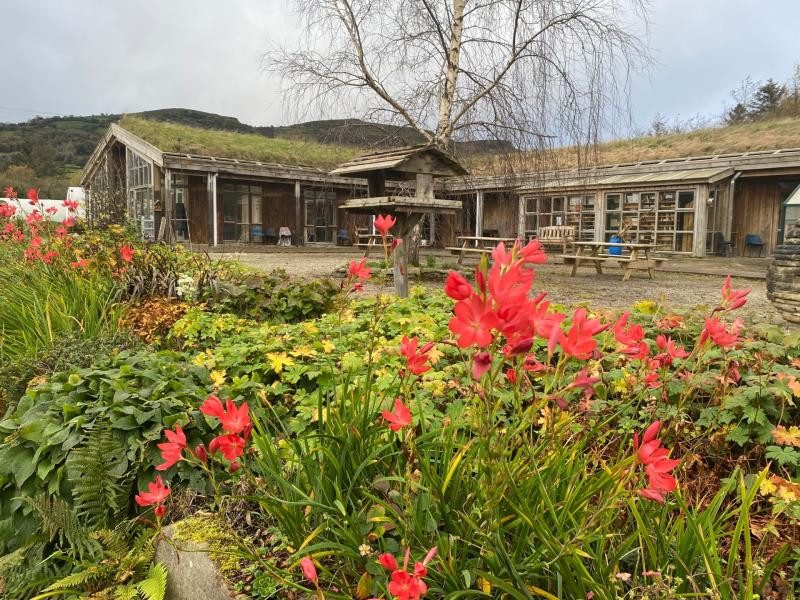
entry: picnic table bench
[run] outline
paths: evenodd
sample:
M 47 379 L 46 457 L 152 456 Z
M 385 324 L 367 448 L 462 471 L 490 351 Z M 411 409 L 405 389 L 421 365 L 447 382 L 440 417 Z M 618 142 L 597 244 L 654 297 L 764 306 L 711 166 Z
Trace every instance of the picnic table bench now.
M 602 274 L 602 262 L 616 262 L 623 270 L 623 281 L 628 281 L 633 270 L 640 269 L 646 269 L 650 279 L 654 279 L 654 269 L 669 259 L 650 255 L 658 247 L 653 244 L 618 242 L 573 242 L 576 249 L 575 254 L 566 254 L 560 255 L 565 264 L 573 265 L 569 276 L 575 276 L 578 268 L 581 264 L 590 264 L 594 266 L 598 274 Z M 612 247 L 621 247 L 629 252 L 627 255 L 619 254 L 601 253 L 600 251 Z
M 562 252 L 566 253 L 568 245 L 572 244 L 575 240 L 575 226 L 563 225 L 557 225 L 555 226 L 544 226 L 539 228 L 536 233 L 536 238 L 542 246 L 558 246 L 562 248 Z
M 474 256 L 478 258 L 485 254 L 490 254 L 499 242 L 514 244 L 517 238 L 490 237 L 478 236 L 458 236 L 456 240 L 462 244 L 456 247 L 447 247 L 451 254 L 459 256 L 457 263 L 461 265 L 465 256 Z

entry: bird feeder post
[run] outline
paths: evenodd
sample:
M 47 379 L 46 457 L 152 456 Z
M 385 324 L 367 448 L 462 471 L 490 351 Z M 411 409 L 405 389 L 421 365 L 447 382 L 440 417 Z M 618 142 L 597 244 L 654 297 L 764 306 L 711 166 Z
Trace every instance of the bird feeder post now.
M 461 201 L 434 198 L 434 178 L 468 174 L 466 170 L 446 153 L 434 147 L 424 145 L 375 153 L 358 158 L 333 170 L 332 174 L 366 178 L 370 197 L 346 200 L 342 205 L 346 212 L 368 214 L 390 214 L 397 218 L 392 232 L 396 241 L 393 251 L 393 272 L 395 291 L 398 297 L 408 297 L 408 251 L 413 231 L 426 214 L 454 214 L 461 208 Z M 397 191 L 402 189 L 398 181 L 415 181 L 415 196 L 389 195 L 388 190 Z

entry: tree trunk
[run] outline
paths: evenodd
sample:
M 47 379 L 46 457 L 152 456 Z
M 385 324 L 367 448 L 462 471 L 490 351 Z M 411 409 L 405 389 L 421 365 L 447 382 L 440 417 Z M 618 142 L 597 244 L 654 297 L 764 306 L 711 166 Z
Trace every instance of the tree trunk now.
M 441 147 L 446 147 L 449 143 L 453 132 L 452 113 L 459 69 L 465 7 L 467 0 L 453 0 L 453 20 L 450 37 L 444 85 L 440 98 L 438 121 L 434 142 Z

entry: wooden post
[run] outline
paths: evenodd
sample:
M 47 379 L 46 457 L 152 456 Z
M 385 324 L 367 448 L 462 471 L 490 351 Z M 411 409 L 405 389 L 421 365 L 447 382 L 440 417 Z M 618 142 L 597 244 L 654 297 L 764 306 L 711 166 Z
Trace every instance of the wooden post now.
M 693 256 L 698 257 L 704 257 L 706 253 L 707 220 L 709 191 L 709 184 L 704 183 L 697 186 L 695 194 L 695 214 L 694 233 Z
M 164 185 L 162 193 L 163 197 L 164 213 L 164 218 L 166 221 L 166 225 L 163 238 L 166 243 L 171 244 L 175 241 L 172 235 L 173 229 L 173 219 L 174 215 L 173 204 L 174 199 L 172 192 L 172 173 L 170 169 L 164 168 Z
M 480 238 L 483 234 L 483 230 L 484 196 L 484 192 L 480 189 L 476 194 L 476 223 L 475 236 Z
M 207 227 L 208 234 L 208 238 L 207 242 L 209 246 L 215 245 L 214 233 L 215 213 L 215 204 L 216 204 L 214 196 L 214 174 L 208 171 L 207 176 L 206 187 L 208 210 L 208 229 Z
M 604 192 L 597 191 L 595 199 L 594 218 L 594 231 L 593 235 L 594 241 L 601 242 L 605 240 L 605 212 L 606 202 Z
M 523 244 L 527 243 L 526 228 L 526 201 L 524 197 L 518 195 L 518 204 L 517 225 L 518 237 Z
M 393 274 L 395 293 L 399 298 L 404 298 L 408 297 L 408 258 L 407 251 L 408 237 L 407 235 L 400 239 L 400 243 L 393 249 Z
M 294 191 L 295 201 L 295 245 L 298 246 L 302 245 L 304 237 L 302 229 L 301 199 L 301 187 L 299 181 L 295 181 L 295 187 Z
M 429 213 L 428 217 L 430 225 L 429 229 L 430 233 L 429 246 L 433 248 L 436 238 L 436 217 L 435 213 Z

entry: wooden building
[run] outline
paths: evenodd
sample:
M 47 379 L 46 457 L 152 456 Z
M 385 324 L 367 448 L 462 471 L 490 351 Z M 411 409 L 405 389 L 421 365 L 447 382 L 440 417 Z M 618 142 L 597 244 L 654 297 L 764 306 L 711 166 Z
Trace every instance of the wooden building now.
M 460 200 L 463 208 L 455 215 L 430 215 L 422 222 L 422 237 L 428 245 L 449 246 L 460 235 L 528 238 L 545 225 L 574 225 L 578 240 L 608 239 L 624 228 L 627 241 L 657 243 L 662 251 L 701 256 L 718 253 L 720 241 L 733 241 L 738 255 L 751 252 L 745 242 L 749 234 L 763 239 L 767 256 L 782 239 L 782 204 L 800 183 L 800 148 L 635 162 L 584 169 L 507 176 L 453 177 L 438 184 L 437 196 Z M 338 230 L 348 230 L 352 239 L 356 227 L 368 224 L 369 216 L 347 215 L 341 206 L 346 200 L 367 195 L 366 179 L 336 175 L 317 168 L 163 151 L 114 123 L 96 149 L 85 168 L 82 183 L 89 193 L 88 219 L 101 221 L 105 213 L 121 207 L 126 217 L 140 227 L 144 236 L 209 245 L 272 243 L 282 227 L 291 230 L 293 244 L 336 243 Z M 395 194 L 414 195 L 413 183 L 387 182 Z
M 293 244 L 315 243 L 335 243 L 338 230 L 353 230 L 357 224 L 339 207 L 344 200 L 365 194 L 365 187 L 360 180 L 329 176 L 326 171 L 316 168 L 163 151 L 113 123 L 90 158 L 83 172 L 82 184 L 88 191 L 88 218 L 99 222 L 115 205 L 124 204 L 124 215 L 149 239 L 163 238 L 168 240 L 215 246 L 223 244 L 276 243 L 282 227 L 290 229 Z

